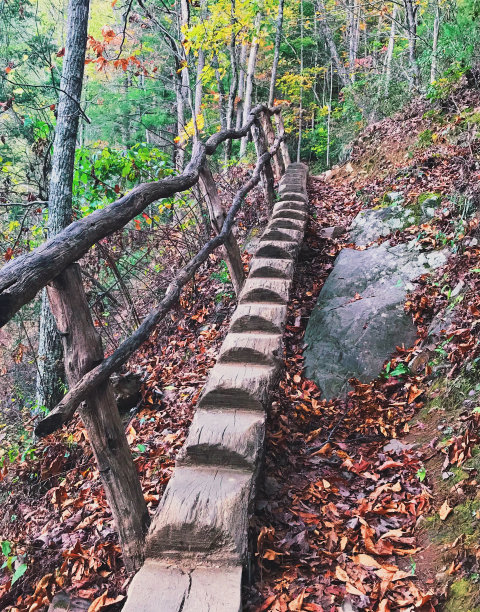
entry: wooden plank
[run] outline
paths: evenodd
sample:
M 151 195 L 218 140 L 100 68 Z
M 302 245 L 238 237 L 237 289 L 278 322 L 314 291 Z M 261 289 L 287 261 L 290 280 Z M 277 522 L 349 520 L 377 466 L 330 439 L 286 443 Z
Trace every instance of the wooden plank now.
M 255 470 L 262 450 L 265 430 L 265 413 L 239 410 L 232 406 L 221 410 L 197 410 L 194 416 L 187 439 L 180 453 L 177 461 L 179 465 L 214 465 L 222 467 L 231 467 Z
M 245 303 L 239 304 L 232 317 L 230 331 L 237 333 L 244 333 L 254 331 L 258 333 L 283 333 L 287 312 L 287 305 L 263 303 Z
M 240 410 L 250 410 L 263 411 L 268 404 L 269 396 L 269 390 L 276 380 L 278 375 L 278 368 L 271 366 L 232 364 L 216 364 L 211 372 L 199 402 L 199 407 L 207 409 L 221 409 L 231 407 Z
M 249 278 L 261 277 L 266 278 L 276 278 L 291 279 L 293 276 L 293 271 L 294 267 L 292 259 L 273 259 L 261 257 L 255 257 L 251 260 L 250 267 Z
M 284 304 L 288 302 L 291 281 L 286 279 L 274 278 L 252 278 L 248 277 L 239 299 L 239 303 L 252 302 L 262 302 Z M 291 243 L 281 243 L 284 244 L 293 244 Z
M 256 364 L 270 366 L 280 365 L 280 361 L 282 357 L 282 336 L 278 334 L 235 333 L 234 333 L 230 332 L 226 337 L 220 349 L 218 363 L 239 363 Z
M 178 465 L 168 484 L 146 539 L 146 558 L 184 558 L 195 557 L 197 553 L 208 554 L 210 559 L 215 558 L 223 562 L 243 562 L 247 551 L 247 543 L 248 513 L 254 482 L 252 471 L 212 467 L 187 467 Z

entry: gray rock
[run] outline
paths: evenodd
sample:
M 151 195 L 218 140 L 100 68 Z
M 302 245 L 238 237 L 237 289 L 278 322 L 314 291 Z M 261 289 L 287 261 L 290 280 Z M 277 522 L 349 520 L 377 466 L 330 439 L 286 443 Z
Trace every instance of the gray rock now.
M 378 376 L 384 363 L 395 350 L 396 345 L 412 345 L 416 337 L 416 330 L 410 316 L 403 312 L 406 292 L 414 288 L 413 281 L 423 274 L 444 264 L 447 258 L 447 251 L 426 253 L 421 253 L 403 244 L 392 247 L 387 243 L 361 251 L 343 249 L 336 260 L 334 269 L 324 285 L 307 327 L 305 338 L 307 346 L 305 353 L 306 374 L 318 384 L 327 399 L 344 394 L 349 390 L 348 379 L 354 377 L 363 382 L 367 382 Z
M 434 217 L 436 209 L 440 206 L 442 199 L 442 195 L 432 193 L 422 200 L 420 205 L 422 217 L 425 219 L 429 219 Z
M 387 202 L 394 203 L 402 202 L 404 199 L 403 193 L 401 192 L 393 191 L 385 194 L 384 200 Z
M 368 244 L 376 240 L 380 237 L 384 237 L 388 236 L 393 232 L 415 224 L 418 220 L 413 210 L 400 204 L 396 203 L 384 207 L 362 211 L 357 216 L 354 220 L 350 229 L 350 237 L 352 241 L 359 246 Z

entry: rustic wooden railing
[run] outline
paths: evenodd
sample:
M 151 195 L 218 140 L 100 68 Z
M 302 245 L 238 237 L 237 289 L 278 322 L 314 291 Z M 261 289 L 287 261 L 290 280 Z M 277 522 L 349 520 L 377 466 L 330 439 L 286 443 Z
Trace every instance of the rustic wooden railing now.
M 283 146 L 284 136 L 281 109 L 258 106 L 252 110 L 246 123 L 239 129 L 224 130 L 212 136 L 205 142 L 198 140 L 193 144 L 191 159 L 182 174 L 151 183 L 139 185 L 128 194 L 103 209 L 75 222 L 31 252 L 12 260 L 0 270 L 0 327 L 8 322 L 21 307 L 33 299 L 42 288 L 46 286 L 52 311 L 64 344 L 65 369 L 70 390 L 62 401 L 36 428 L 37 435 L 44 435 L 52 432 L 70 419 L 78 408 L 94 453 L 107 498 L 117 529 L 127 570 L 134 571 L 140 567 L 144 558 L 144 543 L 150 520 L 117 407 L 109 378 L 150 335 L 153 329 L 164 317 L 180 296 L 181 290 L 211 253 L 220 246 L 231 247 L 235 217 L 246 194 L 262 180 L 266 200 L 272 205 L 274 200 L 274 178 L 270 160 L 275 159 L 278 169 L 289 166 L 288 150 Z M 200 180 L 208 196 L 212 226 L 216 233 L 176 276 L 157 308 L 148 315 L 132 336 L 126 340 L 105 360 L 101 341 L 92 321 L 77 261 L 98 241 L 123 227 L 156 200 L 168 197 L 195 186 Z M 236 194 L 226 217 L 213 190 L 207 158 L 227 139 L 240 139 L 251 132 L 256 146 L 257 162 L 250 179 Z M 270 120 L 275 115 L 276 131 Z M 243 284 L 243 278 L 237 278 L 237 285 Z M 228 253 L 234 258 L 235 254 L 231 248 Z
M 283 331 L 287 315 L 287 306 L 296 256 L 301 245 L 307 217 L 306 188 L 307 168 L 301 164 L 290 164 L 279 185 L 280 200 L 273 208 L 270 221 L 262 236 L 224 343 L 204 389 L 187 438 L 148 534 L 146 542 L 146 563 L 133 579 L 124 612 L 240 612 L 242 572 L 248 557 L 248 522 L 263 450 L 266 416 L 271 388 L 278 380 L 283 361 Z

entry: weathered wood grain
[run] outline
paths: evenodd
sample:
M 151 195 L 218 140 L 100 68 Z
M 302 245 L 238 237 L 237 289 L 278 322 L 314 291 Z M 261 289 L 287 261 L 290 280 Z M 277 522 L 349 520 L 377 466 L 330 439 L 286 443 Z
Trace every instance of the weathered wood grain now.
M 232 406 L 221 410 L 197 410 L 191 425 L 187 439 L 177 459 L 179 465 L 212 465 L 255 470 L 262 450 L 265 430 L 265 413 L 239 410 Z
M 245 363 L 258 365 L 275 366 L 279 366 L 282 355 L 282 336 L 278 334 L 235 333 L 230 332 L 226 337 L 219 351 L 218 363 Z
M 291 281 L 287 279 L 275 278 L 251 278 L 249 277 L 245 283 L 239 298 L 239 303 L 252 302 L 262 302 L 284 304 L 288 302 Z
M 148 559 L 140 571 L 134 577 L 128 591 L 128 598 L 122 612 L 241 612 L 241 586 L 242 568 L 241 564 L 226 566 L 205 565 L 195 566 L 195 564 L 178 566 L 153 559 Z
M 245 559 L 247 542 L 248 513 L 253 489 L 253 472 L 249 470 L 232 469 L 213 467 L 186 467 L 178 465 L 166 489 L 146 539 L 146 558 L 187 558 L 198 553 L 208 554 L 210 559 L 242 563 Z
M 298 244 L 300 243 L 303 237 L 303 231 L 295 230 L 291 230 L 284 228 L 282 229 L 267 227 L 263 235 L 262 236 L 261 240 L 272 241 L 289 241 Z
M 210 374 L 198 404 L 200 408 L 211 409 L 221 409 L 230 407 L 240 410 L 251 410 L 264 412 L 269 400 L 269 391 L 278 378 L 278 368 L 271 366 L 236 364 L 216 364 Z
M 293 259 L 296 257 L 298 250 L 298 244 L 290 241 L 278 241 L 270 240 L 272 241 L 261 240 L 256 251 L 256 257 L 274 259 L 272 258 L 281 259 Z M 269 300 L 260 300 L 264 302 Z
M 259 277 L 268 278 L 276 278 L 291 279 L 293 275 L 293 269 L 294 267 L 292 259 L 274 259 L 259 257 L 255 257 L 251 260 L 249 276 L 251 278 Z
M 230 331 L 236 333 L 246 333 L 254 331 L 258 333 L 283 333 L 287 313 L 287 309 L 286 305 L 266 303 L 246 303 L 239 304 L 232 317 Z M 275 260 L 279 262 L 284 260 Z

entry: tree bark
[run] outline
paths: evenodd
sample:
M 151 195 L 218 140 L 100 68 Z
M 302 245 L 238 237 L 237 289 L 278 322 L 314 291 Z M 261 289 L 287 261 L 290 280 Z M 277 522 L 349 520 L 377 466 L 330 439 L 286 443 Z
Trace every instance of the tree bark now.
M 117 530 L 126 568 L 131 572 L 137 571 L 143 562 L 144 554 L 144 540 L 149 524 L 149 517 L 136 469 L 129 448 L 111 384 L 107 379 L 98 386 L 81 407 L 80 415 L 85 426 Z M 93 324 L 81 279 L 79 264 L 73 264 L 59 275 L 47 289 L 52 310 L 63 340 L 67 378 L 70 388 L 74 387 L 91 369 L 103 361 L 104 355 L 100 339 Z
M 440 7 L 439 0 L 436 0 L 434 24 L 433 31 L 432 52 L 430 80 L 431 85 L 436 80 L 438 57 L 437 58 L 438 49 L 438 43 L 440 24 Z
M 131 456 L 110 383 L 106 380 L 92 395 L 80 412 L 96 459 L 108 502 L 114 518 L 127 569 L 133 571 L 138 570 L 143 561 L 143 546 L 149 519 L 138 476 Z M 89 0 L 70 0 L 68 11 L 68 26 L 54 145 L 50 190 L 48 230 L 50 235 L 56 235 L 70 223 L 72 214 L 72 188 L 87 37 Z M 73 265 L 63 270 L 47 288 L 50 305 L 63 341 L 67 380 L 72 388 L 91 369 L 104 359 L 104 355 L 100 339 L 94 327 L 81 279 L 80 267 Z
M 258 37 L 259 33 L 261 15 L 258 13 L 255 19 L 255 35 L 251 45 L 248 65 L 246 77 L 245 93 L 243 113 L 243 121 L 245 121 L 250 112 L 252 101 L 252 96 L 254 76 L 256 64 L 259 45 Z M 246 153 L 248 139 L 248 135 L 242 139 L 240 147 L 240 157 L 243 157 Z
M 408 41 L 409 59 L 412 82 L 414 86 L 418 86 L 420 77 L 416 54 L 417 32 L 417 19 L 418 5 L 414 4 L 414 0 L 404 0 L 405 11 L 406 15 L 406 25 Z
M 267 203 L 269 211 L 272 211 L 275 200 L 274 177 L 270 159 L 265 164 L 261 172 L 262 182 L 262 186 L 264 191 L 265 199 Z M 259 118 L 257 118 L 252 128 L 252 132 L 258 160 L 268 151 L 268 148 L 265 135 L 262 128 L 261 123 Z
M 323 0 L 317 0 L 317 11 L 320 15 L 318 23 L 320 33 L 322 34 L 327 46 L 333 63 L 334 63 L 337 70 L 339 80 L 342 87 L 348 86 L 351 82 L 342 60 L 339 55 L 337 47 L 335 43 L 331 29 L 327 21 L 325 5 Z
M 220 234 L 225 220 L 225 215 L 214 179 L 207 164 L 200 169 L 200 179 L 207 202 L 211 224 L 216 234 Z M 239 245 L 232 231 L 226 239 L 222 250 L 237 297 L 240 293 L 244 282 L 244 272 Z
M 273 105 L 278 66 L 280 53 L 280 48 L 283 26 L 284 4 L 284 0 L 279 0 L 278 13 L 276 25 L 276 30 L 274 52 L 274 56 L 270 84 L 268 103 L 269 107 Z
M 71 0 L 69 7 L 67 28 L 66 47 L 60 87 L 61 93 L 59 97 L 49 192 L 48 219 L 48 237 L 53 236 L 68 226 L 72 219 L 72 189 L 76 142 L 81 111 L 81 104 L 89 8 L 89 0 Z M 47 303 L 45 291 L 42 296 L 42 304 L 39 337 L 39 345 L 36 401 L 37 405 L 52 409 L 63 385 L 64 373 L 61 361 L 61 341 Z
M 389 39 L 386 56 L 385 63 L 385 87 L 384 91 L 386 96 L 388 95 L 389 87 L 391 79 L 391 72 L 393 55 L 395 44 L 396 29 L 396 25 L 398 14 L 398 6 L 395 2 L 393 5 L 393 12 L 391 25 Z
M 283 163 L 286 171 L 291 162 L 290 156 L 287 144 L 283 138 L 285 134 L 283 119 L 281 113 L 277 113 L 274 117 L 275 117 L 275 121 L 277 126 L 277 132 L 278 138 L 282 139 L 280 143 L 280 149 L 281 155 L 283 159 Z
M 355 63 L 357 58 L 359 41 L 360 14 L 360 10 L 357 4 L 357 0 L 350 0 L 348 9 L 349 17 L 348 38 L 349 60 L 349 68 L 350 78 L 353 83 L 355 80 Z
M 242 44 L 240 52 L 239 64 L 238 87 L 238 101 L 237 106 L 236 129 L 238 130 L 242 124 L 243 120 L 243 116 L 245 83 L 245 79 L 246 75 L 245 66 L 247 54 L 247 44 Z
M 235 106 L 235 99 L 238 87 L 238 65 L 236 45 L 235 26 L 235 0 L 231 0 L 231 33 L 229 46 L 230 62 L 231 69 L 229 93 L 226 114 L 226 128 L 229 129 L 233 126 Z M 232 140 L 230 139 L 225 142 L 225 162 L 228 162 L 231 156 L 232 146 Z

